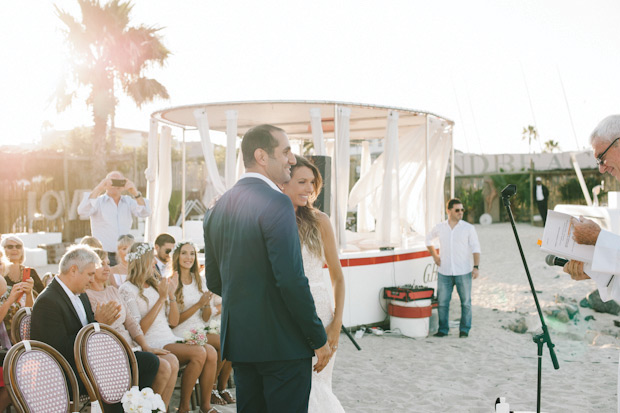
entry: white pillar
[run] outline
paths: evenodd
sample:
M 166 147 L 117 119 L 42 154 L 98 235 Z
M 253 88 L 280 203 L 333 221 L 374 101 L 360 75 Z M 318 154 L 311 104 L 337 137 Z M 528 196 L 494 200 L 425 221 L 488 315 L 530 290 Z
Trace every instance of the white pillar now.
M 238 114 L 237 110 L 226 110 L 227 130 L 226 161 L 225 166 L 225 180 L 226 188 L 229 189 L 233 186 L 236 181 L 236 166 L 235 162 L 236 158 L 237 125 Z
M 156 201 L 155 196 L 157 183 L 156 181 L 158 170 L 157 162 L 158 146 L 158 121 L 151 118 L 148 139 L 148 147 L 147 168 L 145 171 L 145 175 L 147 182 L 147 192 L 146 196 L 150 203 L 153 211 Z M 146 220 L 145 225 L 144 242 L 151 242 L 155 240 L 150 236 L 153 229 L 153 212 Z

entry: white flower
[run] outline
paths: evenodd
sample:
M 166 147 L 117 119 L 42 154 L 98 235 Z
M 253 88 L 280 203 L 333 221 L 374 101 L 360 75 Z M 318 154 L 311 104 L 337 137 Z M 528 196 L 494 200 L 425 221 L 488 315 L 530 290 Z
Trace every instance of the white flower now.
M 121 400 L 124 412 L 129 413 L 140 413 L 165 412 L 165 405 L 160 395 L 156 393 L 154 393 L 152 389 L 147 387 L 140 391 L 137 387 L 133 387 L 124 394 Z

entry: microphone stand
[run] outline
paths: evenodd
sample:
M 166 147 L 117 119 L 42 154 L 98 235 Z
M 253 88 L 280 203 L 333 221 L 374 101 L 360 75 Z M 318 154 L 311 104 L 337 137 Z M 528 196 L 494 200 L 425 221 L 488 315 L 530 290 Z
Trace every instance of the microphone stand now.
M 527 264 L 521 245 L 516 228 L 514 218 L 510 206 L 510 199 L 516 192 L 516 185 L 510 183 L 501 191 L 502 199 L 510 220 L 515 237 L 523 263 L 527 275 L 531 290 L 542 326 L 542 333 L 534 336 L 533 341 L 537 344 L 538 366 L 537 399 L 537 413 L 540 413 L 541 397 L 542 361 L 543 347 L 545 343 L 547 344 L 552 362 L 555 369 L 559 369 L 558 361 L 554 349 L 554 345 L 551 340 L 541 309 L 534 286 Z
M 341 330 L 344 332 L 354 345 L 358 351 L 361 351 L 361 348 L 353 337 L 347 329 L 343 326 L 341 326 Z

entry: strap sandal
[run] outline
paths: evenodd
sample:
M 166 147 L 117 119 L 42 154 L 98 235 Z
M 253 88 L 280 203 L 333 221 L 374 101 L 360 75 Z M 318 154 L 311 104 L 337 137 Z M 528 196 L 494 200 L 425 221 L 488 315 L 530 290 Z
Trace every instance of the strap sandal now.
M 225 389 L 221 391 L 220 390 L 220 394 L 223 399 L 229 404 L 233 404 L 237 402 L 236 401 L 231 392 L 229 389 Z
M 219 391 L 215 389 L 213 389 L 211 393 L 211 404 L 222 405 L 226 405 L 227 401 L 221 396 Z

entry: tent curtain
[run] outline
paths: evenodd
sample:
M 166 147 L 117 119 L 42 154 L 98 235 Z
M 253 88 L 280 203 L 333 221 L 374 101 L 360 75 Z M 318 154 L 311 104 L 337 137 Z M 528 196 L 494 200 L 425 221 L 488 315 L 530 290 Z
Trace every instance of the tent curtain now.
M 358 206 L 357 223 L 357 232 L 372 232 L 375 228 L 375 220 L 369 210 L 370 206 L 371 197 L 367 197 L 364 201 L 360 202 Z M 363 141 L 362 144 L 361 158 L 360 173 L 360 177 L 364 176 L 369 172 L 371 164 L 371 157 L 369 141 Z
M 204 205 L 209 205 L 214 197 L 221 195 L 225 192 L 226 188 L 222 180 L 218 170 L 214 155 L 213 146 L 210 138 L 208 118 L 205 109 L 198 109 L 194 111 L 194 115 L 201 138 L 201 142 L 207 171 L 207 188 L 205 191 L 205 197 L 203 199 Z M 206 194 L 210 194 L 207 198 Z
M 171 145 L 171 128 L 167 126 L 163 126 L 160 140 L 159 141 L 159 163 L 157 179 L 156 202 L 153 211 L 153 230 L 150 235 L 153 241 L 159 233 L 167 232 L 169 220 L 169 205 L 172 189 Z
M 399 176 L 399 197 L 392 192 L 392 202 L 401 205 L 399 214 L 401 225 L 407 230 L 411 229 L 420 234 L 426 234 L 427 221 L 431 226 L 443 220 L 444 214 L 444 183 L 451 144 L 452 127 L 446 122 L 432 117 L 429 119 L 428 186 L 428 201 L 426 197 L 426 164 L 424 147 L 426 139 L 426 126 L 422 125 L 403 135 L 398 140 Z M 382 153 L 373 163 L 368 173 L 360 178 L 351 191 L 349 197 L 349 204 L 352 208 L 370 197 L 370 212 L 377 217 L 381 210 L 380 202 L 383 182 L 386 154 Z M 420 213 L 420 203 L 427 206 L 425 215 Z
M 157 182 L 156 181 L 158 171 L 157 164 L 158 142 L 158 121 L 151 118 L 148 139 L 148 147 L 147 168 L 145 171 L 145 175 L 147 182 L 147 192 L 146 196 L 153 208 L 156 200 L 155 198 Z M 153 214 L 146 219 L 144 238 L 145 242 L 151 242 L 155 239 L 150 237 L 151 232 L 153 232 Z
M 229 189 L 233 186 L 236 181 L 236 166 L 235 162 L 236 158 L 237 126 L 238 113 L 235 109 L 226 111 L 227 127 L 227 141 L 226 150 L 225 173 L 225 178 L 226 188 Z
M 388 112 L 383 158 L 384 170 L 382 182 L 382 188 L 380 200 L 380 208 L 377 218 L 377 240 L 380 246 L 398 245 L 400 240 L 399 202 L 393 202 L 393 199 L 399 199 L 399 179 L 398 172 L 399 168 L 398 139 L 398 112 L 392 111 Z
M 322 126 L 320 108 L 311 108 L 310 111 L 311 125 L 312 135 L 314 146 L 314 154 L 324 156 L 326 153 L 323 130 Z
M 336 237 L 339 247 L 346 248 L 346 222 L 348 206 L 349 182 L 350 158 L 350 119 L 351 109 L 346 107 L 338 107 L 336 123 L 337 127 L 336 133 L 335 154 L 335 161 L 332 165 L 337 188 L 335 202 L 336 220 L 335 218 Z

